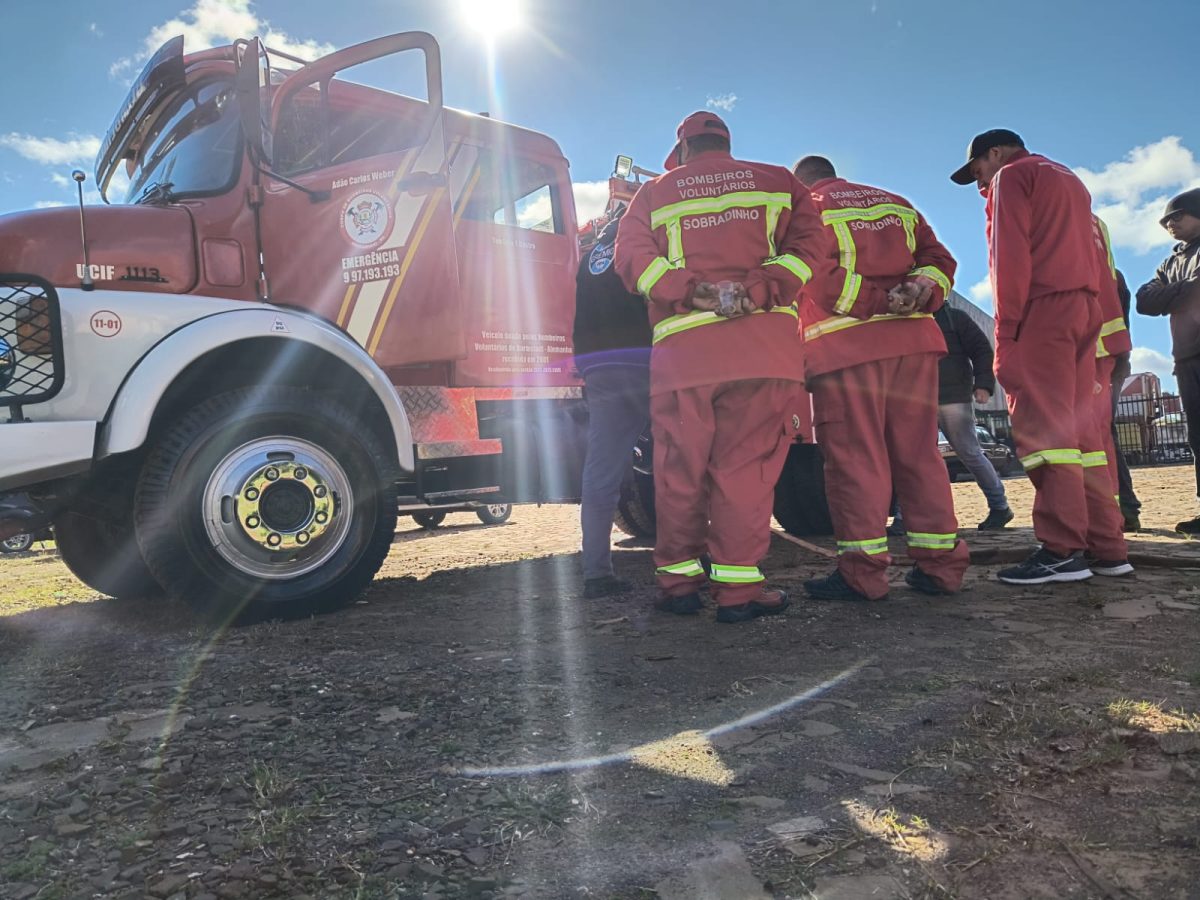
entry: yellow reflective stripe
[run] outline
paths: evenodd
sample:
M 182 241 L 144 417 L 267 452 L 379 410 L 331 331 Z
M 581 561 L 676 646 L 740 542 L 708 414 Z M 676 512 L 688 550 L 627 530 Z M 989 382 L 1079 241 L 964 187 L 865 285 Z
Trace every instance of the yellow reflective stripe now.
M 704 569 L 698 559 L 692 559 L 686 561 L 656 568 L 657 573 L 685 576 L 696 576 L 704 574 Z
M 682 227 L 679 219 L 668 223 L 666 227 L 666 233 L 668 244 L 668 257 L 673 268 L 683 268 L 685 263 L 682 239 Z
M 1093 216 L 1099 227 L 1102 237 L 1107 257 L 1107 261 L 1112 278 L 1116 281 L 1117 275 L 1115 261 L 1112 250 L 1111 240 L 1108 229 L 1104 221 L 1097 216 Z
M 639 277 L 636 285 L 639 293 L 650 300 L 650 293 L 655 284 L 672 268 L 669 262 L 664 257 L 655 257 Z
M 1021 458 L 1022 467 L 1027 471 L 1045 464 L 1059 464 L 1082 465 L 1082 453 L 1076 449 L 1050 449 L 1036 452 Z
M 812 278 L 812 270 L 804 261 L 792 254 L 782 254 L 777 256 L 773 256 L 764 260 L 763 265 L 779 265 L 785 268 L 806 284 Z
M 916 313 L 906 316 L 891 314 L 881 314 L 865 319 L 861 319 L 845 316 L 827 318 L 807 327 L 804 334 L 806 341 L 814 340 L 824 335 L 860 325 L 891 320 L 932 318 L 932 314 L 926 313 Z
M 658 228 L 671 220 L 693 215 L 720 213 L 732 208 L 750 208 L 759 206 L 791 209 L 791 194 L 786 192 L 742 191 L 733 192 L 716 197 L 681 201 L 653 210 L 651 214 L 651 228 Z
M 667 337 L 697 327 L 724 321 L 732 321 L 709 311 L 698 311 L 669 317 L 654 325 L 652 343 L 656 344 Z M 750 315 L 757 315 L 765 312 L 778 313 L 783 313 L 797 319 L 799 315 L 796 306 L 775 306 L 769 310 L 756 310 Z
M 851 310 L 858 296 L 861 285 L 861 277 L 855 273 L 857 252 L 855 243 L 849 225 L 844 222 L 832 223 L 839 250 L 839 264 L 846 272 L 843 288 L 835 304 L 835 311 L 845 314 Z
M 1127 329 L 1123 317 L 1119 317 L 1108 321 L 1103 324 L 1100 331 L 1100 336 L 1103 338 Z
M 947 300 L 949 299 L 952 289 L 952 281 L 948 276 L 935 266 L 929 265 L 915 268 L 907 274 L 911 277 L 923 276 L 931 279 L 941 287 Z
M 909 547 L 928 549 L 941 549 L 952 550 L 957 544 L 957 533 L 951 533 L 947 534 L 906 532 L 906 540 Z
M 870 555 L 874 555 L 887 552 L 887 536 L 881 538 L 857 541 L 837 541 L 838 553 L 861 552 Z
M 766 234 L 768 246 L 768 256 L 773 258 L 776 254 L 775 233 L 779 219 L 784 208 L 781 204 L 772 204 L 767 207 L 766 216 Z
M 765 577 L 757 567 L 719 565 L 714 563 L 711 568 L 711 580 L 723 583 L 751 583 L 763 581 Z
M 823 224 L 847 223 L 853 221 L 871 221 L 894 215 L 900 219 L 905 231 L 906 243 L 910 252 L 916 249 L 915 228 L 918 216 L 915 209 L 898 204 L 887 203 L 864 208 L 847 208 L 835 210 L 827 210 L 822 213 Z
M 1107 455 L 1105 451 L 1095 451 L 1082 454 L 1082 464 L 1084 468 L 1107 466 Z

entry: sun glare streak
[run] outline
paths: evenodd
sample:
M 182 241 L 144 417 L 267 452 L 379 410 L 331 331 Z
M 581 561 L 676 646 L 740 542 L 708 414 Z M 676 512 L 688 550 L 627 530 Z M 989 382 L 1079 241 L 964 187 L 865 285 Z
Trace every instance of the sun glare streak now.
M 710 749 L 712 737 L 756 724 L 817 698 L 855 675 L 873 662 L 872 658 L 859 662 L 820 684 L 764 709 L 716 726 L 704 732 L 690 731 L 643 744 L 626 751 L 605 755 L 512 766 L 490 767 L 469 767 L 458 769 L 457 774 L 464 777 L 512 777 L 555 774 L 630 762 L 675 775 L 722 785 L 728 784 L 724 773 L 729 771 Z M 698 763 L 701 756 L 709 757 L 702 766 Z
M 484 38 L 489 44 L 509 33 L 523 27 L 523 10 L 521 0 L 459 0 L 460 13 L 466 24 Z

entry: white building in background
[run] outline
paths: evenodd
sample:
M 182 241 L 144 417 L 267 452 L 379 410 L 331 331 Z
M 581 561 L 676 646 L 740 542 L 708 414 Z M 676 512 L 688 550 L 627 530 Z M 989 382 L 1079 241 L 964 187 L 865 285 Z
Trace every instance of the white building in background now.
M 957 291 L 952 291 L 949 300 L 950 305 L 967 313 L 985 334 L 995 349 L 995 329 L 994 318 L 989 314 Z M 986 405 L 977 408 L 992 411 L 1007 412 L 1006 398 L 1003 391 L 998 382 L 992 396 Z

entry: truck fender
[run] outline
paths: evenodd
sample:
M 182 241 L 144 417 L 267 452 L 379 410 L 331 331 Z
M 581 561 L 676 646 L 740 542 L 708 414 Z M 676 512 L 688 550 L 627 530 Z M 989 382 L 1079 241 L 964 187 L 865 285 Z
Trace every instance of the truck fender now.
M 207 353 L 240 340 L 267 338 L 306 343 L 329 353 L 351 367 L 378 399 L 387 415 L 396 447 L 398 464 L 406 473 L 414 470 L 414 449 L 409 419 L 400 399 L 387 377 L 366 351 L 345 334 L 322 320 L 293 310 L 253 308 L 221 312 L 192 322 L 166 336 L 143 356 L 120 387 L 98 438 L 97 459 L 137 449 L 145 443 L 159 401 L 173 381 L 194 361 Z

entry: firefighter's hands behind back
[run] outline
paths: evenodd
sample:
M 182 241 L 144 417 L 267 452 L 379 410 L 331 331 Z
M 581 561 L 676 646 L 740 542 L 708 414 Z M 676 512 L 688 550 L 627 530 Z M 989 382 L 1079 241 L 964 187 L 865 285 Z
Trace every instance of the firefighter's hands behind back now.
M 918 277 L 904 282 L 889 290 L 889 312 L 896 315 L 909 315 L 926 309 L 931 298 L 934 284 L 931 280 L 923 276 Z
M 743 284 L 739 282 L 732 282 L 733 304 L 722 310 L 721 293 L 716 284 L 708 282 L 700 282 L 696 286 L 692 294 L 690 302 L 693 309 L 704 311 L 709 311 L 728 318 L 732 318 L 747 314 L 753 311 L 754 307 Z

